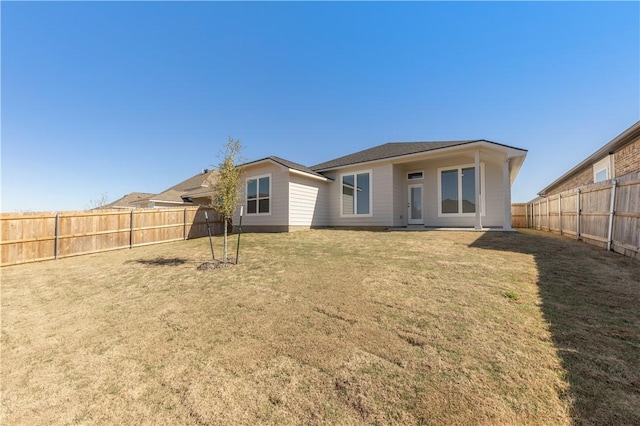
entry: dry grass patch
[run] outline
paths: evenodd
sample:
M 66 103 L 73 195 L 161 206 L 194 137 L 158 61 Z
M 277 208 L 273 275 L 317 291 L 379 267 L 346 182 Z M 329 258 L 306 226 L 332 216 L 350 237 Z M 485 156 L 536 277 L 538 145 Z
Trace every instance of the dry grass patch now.
M 630 423 L 639 418 L 638 403 L 638 319 L 635 308 L 640 267 L 632 261 L 586 246 L 529 232 L 516 234 L 442 233 L 380 233 L 326 230 L 285 234 L 245 234 L 239 266 L 198 270 L 209 258 L 208 240 L 202 239 L 2 269 L 2 419 L 4 424 L 239 424 L 324 423 L 359 424 L 569 424 L 574 420 L 583 423 Z M 581 318 L 566 317 L 583 298 L 566 301 L 574 291 L 589 294 L 595 278 L 598 299 Z M 590 399 L 613 391 L 618 402 L 611 409 Z M 580 341 L 587 336 L 603 344 L 591 347 Z M 616 352 L 601 348 L 614 345 Z

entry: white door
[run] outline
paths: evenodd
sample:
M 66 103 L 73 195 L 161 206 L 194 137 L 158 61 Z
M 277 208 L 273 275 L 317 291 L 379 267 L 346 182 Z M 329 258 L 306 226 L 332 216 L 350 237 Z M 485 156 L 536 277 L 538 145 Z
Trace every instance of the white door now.
M 408 185 L 408 224 L 424 224 L 423 213 L 423 185 L 421 184 Z

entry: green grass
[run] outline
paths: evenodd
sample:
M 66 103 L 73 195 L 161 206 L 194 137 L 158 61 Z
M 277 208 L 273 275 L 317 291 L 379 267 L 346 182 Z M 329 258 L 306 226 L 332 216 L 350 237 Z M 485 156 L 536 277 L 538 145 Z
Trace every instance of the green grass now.
M 286 423 L 393 424 L 640 424 L 639 371 L 640 326 L 638 314 L 640 263 L 579 243 L 534 232 L 516 233 L 431 232 L 400 233 L 323 230 L 286 234 L 248 234 L 243 237 L 240 265 L 225 268 L 197 270 L 210 256 L 207 238 L 2 269 L 2 424 L 278 424 Z

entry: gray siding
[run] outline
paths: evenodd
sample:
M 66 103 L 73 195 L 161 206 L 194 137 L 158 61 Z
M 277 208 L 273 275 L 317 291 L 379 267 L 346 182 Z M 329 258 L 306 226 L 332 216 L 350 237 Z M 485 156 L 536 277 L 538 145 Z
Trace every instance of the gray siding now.
M 243 218 L 243 226 L 251 227 L 256 226 L 288 226 L 289 212 L 289 174 L 288 169 L 274 164 L 258 164 L 258 165 L 247 167 L 244 171 L 241 177 L 241 203 L 244 207 L 245 214 Z M 246 179 L 256 176 L 262 175 L 271 173 L 271 187 L 270 214 L 252 215 L 246 214 L 247 210 L 245 194 L 246 188 Z M 234 224 L 239 224 L 239 209 L 237 209 L 232 220 Z
M 393 226 L 403 226 L 407 224 L 407 217 L 408 211 L 407 207 L 408 190 L 405 169 L 399 165 L 393 165 L 393 172 Z M 421 179 L 420 183 L 422 183 Z
M 329 212 L 328 199 L 328 184 L 325 182 L 292 174 L 289 175 L 289 225 L 297 227 L 327 227 L 329 222 L 328 216 Z
M 328 185 L 330 199 L 329 208 L 329 226 L 340 226 L 349 227 L 353 226 L 374 227 L 379 226 L 388 227 L 393 225 L 393 206 L 394 202 L 393 195 L 393 167 L 391 163 L 387 163 L 380 165 L 347 168 L 325 174 L 335 180 Z M 345 173 L 366 171 L 371 170 L 372 202 L 372 212 L 371 216 L 341 217 L 341 212 L 340 205 L 342 198 L 341 174 Z

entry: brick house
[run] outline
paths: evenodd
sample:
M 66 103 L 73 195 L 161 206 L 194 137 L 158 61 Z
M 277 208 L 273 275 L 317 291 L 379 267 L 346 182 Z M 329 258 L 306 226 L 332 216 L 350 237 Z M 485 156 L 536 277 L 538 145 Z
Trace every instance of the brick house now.
M 538 196 L 545 197 L 606 180 L 623 178 L 640 173 L 640 120 L 619 135 L 539 192 Z

